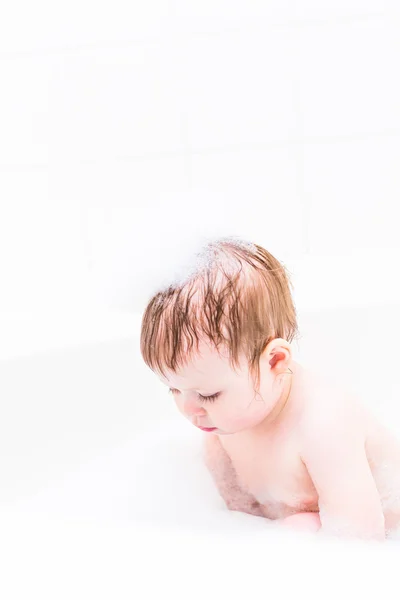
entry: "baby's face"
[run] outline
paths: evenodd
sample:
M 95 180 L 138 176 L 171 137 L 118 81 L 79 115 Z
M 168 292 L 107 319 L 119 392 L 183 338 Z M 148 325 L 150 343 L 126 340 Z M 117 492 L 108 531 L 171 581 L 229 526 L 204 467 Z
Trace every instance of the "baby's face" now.
M 230 365 L 227 355 L 222 355 L 205 343 L 201 343 L 199 347 L 199 354 L 186 366 L 181 368 L 177 374 L 167 371 L 167 378 L 160 375 L 160 380 L 169 387 L 179 410 L 193 425 L 202 429 L 210 429 L 219 435 L 235 433 L 256 426 L 265 419 L 273 406 L 276 398 L 272 397 L 272 390 L 273 380 L 268 366 L 261 357 L 260 366 L 260 382 L 259 395 L 254 389 L 254 384 L 248 367 L 247 360 L 244 356 L 240 362 L 240 369 L 236 373 Z

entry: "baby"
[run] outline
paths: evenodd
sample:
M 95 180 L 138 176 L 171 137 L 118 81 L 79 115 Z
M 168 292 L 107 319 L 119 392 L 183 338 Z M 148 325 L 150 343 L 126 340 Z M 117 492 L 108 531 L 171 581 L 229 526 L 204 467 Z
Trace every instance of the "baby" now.
M 191 272 L 153 296 L 147 306 L 142 320 L 141 351 L 144 360 L 170 390 L 180 412 L 196 427 L 204 431 L 205 462 L 226 505 L 230 509 L 268 518 L 294 528 L 343 536 L 382 540 L 400 524 L 400 445 L 396 438 L 365 409 L 352 394 L 306 369 L 293 359 L 290 342 L 298 335 L 296 313 L 290 291 L 291 283 L 287 272 L 281 263 L 262 247 L 236 238 L 221 238 L 207 244 L 199 254 Z

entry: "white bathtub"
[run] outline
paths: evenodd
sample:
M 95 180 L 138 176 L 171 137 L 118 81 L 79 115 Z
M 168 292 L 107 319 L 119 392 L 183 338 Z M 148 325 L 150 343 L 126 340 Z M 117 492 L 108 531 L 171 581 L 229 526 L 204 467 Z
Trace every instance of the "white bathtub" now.
M 1 464 L 0 469 L 2 574 L 0 578 L 1 598 L 155 598 L 240 597 L 254 593 L 263 597 L 337 597 L 339 593 L 346 597 L 375 595 L 400 591 L 396 576 L 400 554 L 400 542 L 390 541 L 380 544 L 340 542 L 280 531 L 266 520 L 227 511 L 215 490 L 200 458 L 200 435 L 177 412 L 168 393 L 141 360 L 139 349 L 139 316 L 99 315 L 79 321 L 75 318 L 57 334 L 57 318 L 52 322 L 47 318 L 18 329 L 16 322 L 3 329 L 0 366 L 0 388 L 2 412 L 0 423 Z M 296 359 L 352 386 L 386 423 L 400 431 L 400 385 L 398 379 L 400 317 L 397 304 L 299 311 L 301 341 L 293 346 Z

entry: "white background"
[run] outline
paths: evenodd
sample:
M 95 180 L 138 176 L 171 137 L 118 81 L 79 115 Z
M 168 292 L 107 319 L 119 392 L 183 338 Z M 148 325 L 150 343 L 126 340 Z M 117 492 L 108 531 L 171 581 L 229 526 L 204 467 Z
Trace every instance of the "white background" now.
M 363 598 L 396 589 L 394 559 L 375 549 L 313 546 L 260 532 L 255 546 L 255 521 L 235 523 L 235 516 L 221 509 L 205 486 L 194 449 L 187 453 L 185 424 L 175 413 L 171 400 L 140 359 L 138 340 L 140 314 L 151 291 L 200 235 L 239 235 L 264 246 L 291 269 L 302 334 L 300 358 L 352 385 L 383 418 L 397 427 L 399 387 L 397 383 L 400 291 L 398 283 L 400 162 L 400 12 L 397 0 L 193 0 L 37 1 L 16 0 L 2 4 L 0 22 L 0 487 L 1 505 L 33 507 L 30 496 L 48 485 L 60 484 L 56 495 L 37 494 L 37 508 L 63 513 L 58 522 L 1 515 L 4 598 L 21 598 L 46 586 L 49 597 L 105 597 L 154 597 L 154 585 L 175 591 L 175 597 L 248 593 L 250 582 L 259 597 L 333 597 L 360 594 Z M 208 518 L 222 535 L 221 546 L 212 541 L 207 530 L 191 544 L 175 529 L 166 535 L 135 532 L 137 515 L 164 527 L 178 516 L 200 529 Z M 145 452 L 137 440 L 155 423 L 164 430 L 164 445 L 149 435 Z M 67 514 L 97 517 L 96 525 L 62 523 Z M 203 517 L 193 521 L 192 512 L 202 505 Z M 77 468 L 90 459 L 98 461 L 79 472 Z M 238 535 L 246 529 L 250 533 L 247 545 Z M 168 428 L 168 420 L 176 424 L 175 437 Z
M 107 4 L 85 0 L 62 3 L 17 0 L 3 7 L 0 25 L 0 315 L 3 321 L 13 315 L 92 310 L 94 306 L 140 312 L 169 252 L 180 252 L 194 236 L 212 233 L 243 236 L 266 247 L 293 270 L 299 303 L 330 304 L 400 295 L 395 276 L 399 249 L 398 218 L 400 139 L 400 12 L 396 0 L 298 1 L 294 0 L 189 2 L 152 0 L 145 2 L 122 0 Z

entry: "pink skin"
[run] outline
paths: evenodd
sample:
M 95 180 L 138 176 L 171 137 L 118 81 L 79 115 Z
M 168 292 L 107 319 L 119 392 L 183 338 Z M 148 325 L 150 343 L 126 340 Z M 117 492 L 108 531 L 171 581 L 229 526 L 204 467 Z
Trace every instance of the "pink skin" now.
M 298 513 L 282 519 L 278 521 L 283 527 L 294 530 L 299 531 L 306 531 L 310 532 L 315 533 L 321 528 L 321 523 L 319 513 L 311 512 L 306 512 L 302 513 Z
M 228 435 L 251 429 L 255 431 L 268 427 L 270 420 L 281 413 L 290 390 L 290 377 L 279 381 L 276 376 L 292 365 L 290 345 L 285 340 L 277 338 L 270 343 L 260 360 L 260 368 L 261 376 L 259 392 L 262 397 L 255 396 L 253 383 L 246 358 L 242 358 L 238 372 L 234 371 L 230 365 L 227 355 L 220 355 L 206 343 L 200 344 L 200 354 L 176 373 L 167 372 L 168 380 L 160 375 L 160 380 L 168 386 L 172 392 L 178 409 L 193 425 L 202 428 L 217 428 L 213 431 L 218 435 Z M 321 526 L 319 513 L 298 513 L 280 520 L 281 526 L 300 531 L 318 531 Z M 215 401 L 203 400 L 200 396 L 209 396 L 219 393 Z
M 246 356 L 241 355 L 237 371 L 230 365 L 228 352 L 219 352 L 202 340 L 196 354 L 184 355 L 189 362 L 183 365 L 175 372 L 167 371 L 161 379 L 172 391 L 178 409 L 192 425 L 202 428 L 216 428 L 214 433 L 205 433 L 206 439 L 216 438 L 231 461 L 235 465 L 229 485 L 224 484 L 225 472 L 219 482 L 220 493 L 229 509 L 229 504 L 245 512 L 263 509 L 262 503 L 254 508 L 253 500 L 263 496 L 259 490 L 265 482 L 262 470 L 256 470 L 257 452 L 262 452 L 269 447 L 278 452 L 297 427 L 301 417 L 301 431 L 298 454 L 306 467 L 315 489 L 317 498 L 325 505 L 327 523 L 338 518 L 351 525 L 351 535 L 367 539 L 385 539 L 385 522 L 378 490 L 370 469 L 365 451 L 365 444 L 369 436 L 374 435 L 373 457 L 379 441 L 383 444 L 375 458 L 380 463 L 384 455 L 390 457 L 394 449 L 393 466 L 400 464 L 400 453 L 383 429 L 361 410 L 358 403 L 348 394 L 307 375 L 292 358 L 291 345 L 283 339 L 277 338 L 270 341 L 260 358 L 260 385 L 257 394 Z M 318 513 L 300 513 L 280 520 L 283 526 L 299 530 L 318 531 L 321 525 Z M 238 472 L 249 494 L 237 483 L 235 476 Z M 276 476 L 276 487 L 285 487 L 285 481 Z M 215 401 L 200 397 L 218 395 Z M 279 464 L 285 470 L 285 454 Z M 309 488 L 303 468 L 301 476 Z M 315 385 L 321 386 L 311 394 L 311 387 Z M 356 472 L 356 486 L 350 484 Z M 294 478 L 293 466 L 287 465 Z M 338 440 L 337 430 L 341 432 Z M 216 464 L 214 470 L 221 468 Z M 339 495 L 338 488 L 343 488 Z
M 222 355 L 204 341 L 200 343 L 198 355 L 194 356 L 189 364 L 185 365 L 175 373 L 167 371 L 167 379 L 159 375 L 161 381 L 171 389 L 178 409 L 194 426 L 208 428 L 217 428 L 215 433 L 219 435 L 232 434 L 251 429 L 255 431 L 266 424 L 281 408 L 279 401 L 286 400 L 290 387 L 290 377 L 279 377 L 292 364 L 290 343 L 277 337 L 269 345 L 260 359 L 260 368 L 261 374 L 259 395 L 255 394 L 253 382 L 246 357 L 241 357 L 239 369 L 236 373 L 229 363 L 228 355 L 220 351 Z M 210 396 L 219 393 L 215 401 L 203 400 L 200 396 Z

